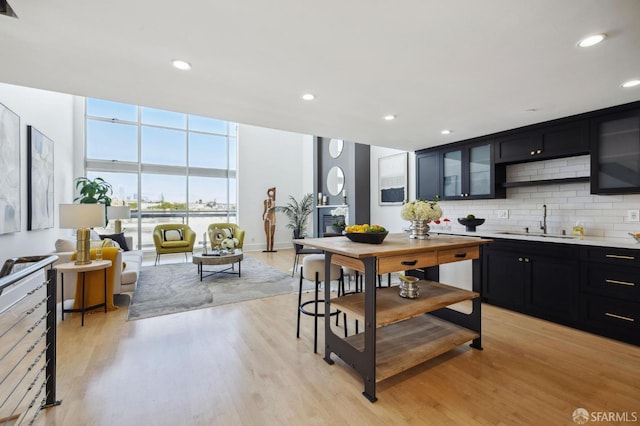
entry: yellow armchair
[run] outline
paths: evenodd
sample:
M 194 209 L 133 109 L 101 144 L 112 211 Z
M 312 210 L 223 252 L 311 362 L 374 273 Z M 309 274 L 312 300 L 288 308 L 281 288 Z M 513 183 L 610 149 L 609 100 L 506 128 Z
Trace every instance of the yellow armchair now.
M 231 230 L 232 236 L 238 239 L 238 243 L 236 246 L 236 248 L 242 249 L 245 233 L 245 231 L 240 228 L 237 224 L 229 223 L 213 223 L 215 224 L 210 224 L 207 231 L 208 235 L 209 241 L 213 241 L 213 233 L 215 229 L 227 229 Z
M 153 233 L 153 238 L 156 251 L 156 257 L 155 264 L 157 265 L 161 254 L 184 253 L 187 260 L 187 253 L 193 253 L 193 248 L 196 236 L 194 231 L 188 225 L 180 224 L 160 224 L 155 227 Z

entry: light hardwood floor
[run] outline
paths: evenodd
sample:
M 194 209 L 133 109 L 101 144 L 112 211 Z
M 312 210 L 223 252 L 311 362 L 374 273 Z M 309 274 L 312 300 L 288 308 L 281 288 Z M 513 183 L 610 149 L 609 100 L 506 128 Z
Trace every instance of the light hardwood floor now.
M 429 425 L 572 425 L 572 412 L 580 406 L 590 411 L 636 412 L 640 418 L 640 348 L 489 306 L 483 305 L 483 352 L 464 345 L 440 357 L 378 384 L 376 404 L 362 397 L 363 384 L 354 371 L 337 359 L 331 367 L 312 351 L 312 318 L 303 317 L 301 339 L 295 337 L 297 295 L 291 294 L 136 321 L 126 321 L 126 303 L 116 312 L 88 314 L 83 328 L 75 315 L 58 324 L 58 396 L 63 405 L 47 409 L 39 416 L 39 424 L 56 425 L 382 425 L 422 424 Z M 286 271 L 292 266 L 293 251 L 281 250 L 276 253 L 247 253 Z

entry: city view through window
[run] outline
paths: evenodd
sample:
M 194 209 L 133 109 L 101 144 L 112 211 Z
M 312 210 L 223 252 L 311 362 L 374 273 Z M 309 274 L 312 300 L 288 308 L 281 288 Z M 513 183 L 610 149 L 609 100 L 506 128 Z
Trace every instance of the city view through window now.
M 197 234 L 197 246 L 200 246 L 209 223 L 236 222 L 236 157 L 237 127 L 236 123 L 209 118 L 95 99 L 86 98 L 86 176 L 91 179 L 101 177 L 113 186 L 112 205 L 128 205 L 131 209 L 131 218 L 122 220 L 125 235 L 133 237 L 134 248 L 149 249 L 154 248 L 152 235 L 155 225 L 162 223 L 187 223 Z M 103 234 L 113 229 L 111 222 Z

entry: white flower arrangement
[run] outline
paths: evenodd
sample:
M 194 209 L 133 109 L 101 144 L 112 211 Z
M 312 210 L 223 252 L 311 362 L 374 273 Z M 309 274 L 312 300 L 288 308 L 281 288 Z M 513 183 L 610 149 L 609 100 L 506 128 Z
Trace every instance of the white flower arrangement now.
M 405 202 L 402 208 L 401 215 L 402 219 L 409 221 L 421 220 L 432 221 L 439 220 L 443 214 L 442 210 L 438 204 L 437 205 L 437 199 L 432 201 L 416 200 L 408 202 Z
M 240 242 L 237 238 L 228 237 L 221 241 L 220 245 L 222 249 L 225 249 L 230 250 L 235 249 L 236 245 Z
M 338 207 L 332 210 L 331 211 L 331 215 L 335 218 L 334 221 L 333 226 L 337 228 L 342 228 L 346 227 L 346 222 L 342 218 L 346 218 L 346 216 L 348 212 L 348 208 L 346 207 Z M 341 219 L 338 219 L 338 217 L 341 217 Z
M 346 216 L 348 212 L 348 211 L 347 207 L 338 207 L 332 210 L 331 211 L 331 215 L 335 217 L 336 216 Z

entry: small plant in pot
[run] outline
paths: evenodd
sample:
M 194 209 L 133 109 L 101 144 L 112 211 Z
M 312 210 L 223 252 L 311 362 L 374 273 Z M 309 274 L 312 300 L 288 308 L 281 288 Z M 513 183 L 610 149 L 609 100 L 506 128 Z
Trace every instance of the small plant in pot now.
M 270 208 L 276 212 L 280 212 L 285 214 L 289 220 L 287 227 L 293 230 L 293 237 L 296 239 L 306 237 L 306 230 L 309 218 L 313 212 L 313 195 L 307 192 L 299 201 L 289 194 L 289 203 L 283 206 L 277 206 Z

